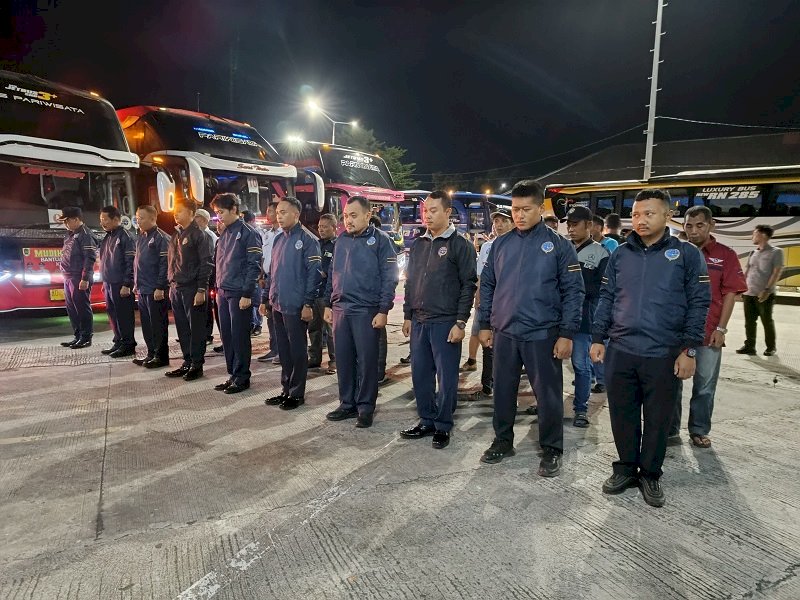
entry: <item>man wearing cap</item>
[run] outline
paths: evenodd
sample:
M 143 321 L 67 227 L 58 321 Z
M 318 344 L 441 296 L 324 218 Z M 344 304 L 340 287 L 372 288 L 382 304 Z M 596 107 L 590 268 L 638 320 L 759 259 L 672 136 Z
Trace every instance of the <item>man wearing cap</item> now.
M 107 233 L 100 244 L 99 251 L 106 309 L 113 334 L 113 346 L 100 352 L 115 358 L 120 358 L 135 355 L 136 342 L 134 338 L 135 321 L 133 288 L 134 284 L 134 262 L 136 250 L 135 243 L 125 228 L 121 227 L 121 214 L 118 208 L 111 204 L 102 208 L 100 214 L 100 224 Z
M 228 379 L 223 383 L 216 385 L 215 389 L 231 395 L 250 388 L 250 377 L 251 347 L 250 328 L 252 308 L 252 299 L 259 275 L 262 255 L 262 240 L 259 234 L 239 216 L 239 198 L 233 193 L 224 193 L 216 196 L 212 202 L 214 210 L 225 227 L 217 245 L 215 254 L 217 295 L 220 312 L 220 333 L 226 360 Z
M 474 298 L 477 278 L 474 248 L 465 238 L 457 234 L 455 227 L 450 222 L 452 207 L 450 196 L 444 191 L 432 191 L 425 201 L 425 220 L 429 230 L 412 245 L 408 263 L 405 290 L 403 334 L 411 337 L 412 379 L 419 419 L 416 425 L 400 432 L 401 438 L 416 439 L 432 435 L 432 447 L 441 450 L 449 444 L 453 421 L 453 412 L 456 406 L 461 345 Z
M 481 343 L 494 348 L 494 422 L 495 440 L 482 456 L 482 462 L 495 463 L 514 454 L 513 429 L 517 408 L 517 395 L 523 365 L 537 397 L 539 421 L 539 442 L 543 455 L 538 472 L 540 476 L 551 477 L 559 474 L 563 449 L 563 378 L 561 361 L 572 355 L 572 338 L 579 331 L 584 294 L 584 288 L 580 265 L 573 244 L 543 223 L 544 188 L 538 181 L 528 180 L 517 183 L 511 191 L 512 213 L 515 229 L 494 241 L 481 276 L 479 314 Z
M 667 223 L 671 215 L 671 197 L 667 191 L 647 188 L 638 193 L 633 202 L 632 215 L 633 231 L 609 260 L 600 291 L 600 298 L 593 322 L 593 342 L 589 353 L 594 362 L 605 360 L 610 421 L 619 459 L 613 463 L 613 474 L 602 485 L 603 493 L 616 494 L 639 484 L 644 501 L 654 507 L 664 506 L 665 498 L 660 482 L 668 435 L 674 414 L 675 390 L 679 380 L 694 376 L 696 350 L 703 342 L 706 317 L 711 298 L 708 274 L 705 261 L 697 247 L 670 235 Z M 607 353 L 603 340 L 610 338 Z
M 486 262 L 494 239 L 501 237 L 513 229 L 513 223 L 509 207 L 498 206 L 491 216 L 495 238 L 484 242 L 478 255 L 476 272 L 479 279 Z M 483 346 L 482 354 L 481 393 L 490 398 L 493 394 L 493 348 Z M 476 314 L 473 320 L 469 345 L 469 357 L 462 367 L 462 371 L 472 371 L 477 370 L 476 361 L 477 350 L 480 345 L 479 338 L 480 324 Z M 479 293 L 476 292 L 475 307 L 479 306 L 480 298 Z
M 304 403 L 308 366 L 308 354 L 307 327 L 313 316 L 313 307 L 320 280 L 319 268 L 321 260 L 318 239 L 299 222 L 302 205 L 295 197 L 284 197 L 277 206 L 276 217 L 282 231 L 276 237 L 272 251 L 270 270 L 266 277 L 263 304 L 272 311 L 275 324 L 276 341 L 280 357 L 282 393 L 264 400 L 267 405 L 279 405 L 282 410 L 293 410 Z
M 592 321 L 599 299 L 599 292 L 609 257 L 608 250 L 591 238 L 591 230 L 593 214 L 588 208 L 579 205 L 571 208 L 566 214 L 567 235 L 574 245 L 581 267 L 585 291 L 580 329 L 573 337 L 572 364 L 575 378 L 573 407 L 574 411 L 573 426 L 581 428 L 588 427 L 590 423 L 587 416 L 592 374 L 592 369 L 589 354 Z
M 168 275 L 170 282 L 170 298 L 176 327 L 183 357 L 183 362 L 179 368 L 165 373 L 166 377 L 181 377 L 186 381 L 191 381 L 202 377 L 206 342 L 207 302 L 207 289 L 212 266 L 211 244 L 207 235 L 201 231 L 194 220 L 197 205 L 190 199 L 184 199 L 175 204 L 174 217 L 178 226 L 170 242 L 168 260 Z
M 219 330 L 219 318 L 214 289 L 216 279 L 214 270 L 215 266 L 212 259 L 212 269 L 209 281 L 209 292 L 207 296 L 207 302 L 206 343 L 213 343 L 213 329 L 215 320 Z M 212 258 L 213 257 L 218 239 L 218 235 L 209 229 L 209 224 L 211 220 L 211 216 L 209 212 L 202 208 L 196 210 L 194 221 L 197 225 L 208 237 L 211 247 Z
M 65 305 L 74 334 L 73 340 L 61 343 L 62 346 L 77 349 L 91 347 L 93 331 L 93 316 L 90 299 L 91 287 L 93 280 L 93 271 L 97 253 L 97 244 L 89 229 L 82 222 L 82 210 L 78 207 L 65 207 L 56 219 L 64 225 L 68 232 L 63 244 L 60 266 L 64 281 Z
M 170 241 L 169 235 L 156 226 L 157 210 L 152 206 L 142 206 L 137 209 L 136 215 L 140 232 L 136 240 L 136 255 L 134 263 L 134 278 L 143 337 L 147 348 L 147 356 L 143 359 L 133 359 L 135 364 L 149 368 L 160 368 L 169 365 L 168 330 L 168 302 L 166 297 L 169 288 L 168 279 L 168 253 Z

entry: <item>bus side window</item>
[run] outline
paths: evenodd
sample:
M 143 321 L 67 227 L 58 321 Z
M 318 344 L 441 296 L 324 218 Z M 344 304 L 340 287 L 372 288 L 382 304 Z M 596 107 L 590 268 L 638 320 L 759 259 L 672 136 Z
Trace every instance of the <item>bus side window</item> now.
M 800 185 L 794 184 L 781 184 L 773 186 L 772 200 L 769 204 L 770 208 L 769 214 L 776 216 L 800 216 Z

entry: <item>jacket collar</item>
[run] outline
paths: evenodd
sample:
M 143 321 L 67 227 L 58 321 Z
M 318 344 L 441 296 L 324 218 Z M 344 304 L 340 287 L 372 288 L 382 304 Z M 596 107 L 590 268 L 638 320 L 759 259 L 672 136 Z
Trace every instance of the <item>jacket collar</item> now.
M 668 227 L 665 227 L 662 238 L 650 246 L 646 246 L 642 240 L 640 235 L 635 231 L 632 231 L 627 238 L 627 242 L 641 250 L 645 251 L 649 249 L 657 250 L 669 244 L 672 236 Z

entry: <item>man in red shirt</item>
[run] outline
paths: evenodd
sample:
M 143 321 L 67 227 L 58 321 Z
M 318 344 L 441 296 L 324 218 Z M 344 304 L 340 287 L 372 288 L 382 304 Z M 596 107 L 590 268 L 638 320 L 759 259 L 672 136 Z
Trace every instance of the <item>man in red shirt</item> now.
M 737 254 L 730 248 L 717 242 L 711 234 L 715 225 L 711 212 L 706 206 L 693 206 L 685 212 L 684 228 L 688 241 L 700 249 L 706 261 L 711 284 L 712 298 L 705 324 L 705 338 L 703 346 L 696 348 L 696 370 L 694 376 L 688 424 L 690 439 L 695 446 L 705 448 L 712 446 L 709 437 L 715 392 L 721 364 L 721 352 L 724 345 L 728 322 L 730 318 L 738 295 L 747 290 L 747 285 Z M 681 419 L 681 401 L 682 385 L 678 382 L 676 409 L 670 434 L 673 438 L 679 434 Z

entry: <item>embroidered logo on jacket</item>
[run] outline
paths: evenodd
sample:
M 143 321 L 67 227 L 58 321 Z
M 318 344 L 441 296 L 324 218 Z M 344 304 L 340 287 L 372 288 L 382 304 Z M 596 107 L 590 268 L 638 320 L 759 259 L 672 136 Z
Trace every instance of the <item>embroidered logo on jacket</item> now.
M 667 249 L 664 254 L 667 259 L 671 261 L 673 261 L 677 259 L 680 255 L 680 250 L 676 249 Z
M 544 243 L 543 243 L 541 247 L 541 250 L 545 253 L 549 253 L 554 249 L 554 245 L 552 242 L 548 241 Z
M 303 248 L 303 244 L 302 240 L 297 240 L 294 247 L 298 250 L 300 250 Z
M 374 236 L 370 236 L 372 237 L 368 238 L 367 242 L 366 242 L 368 246 L 371 246 L 375 244 L 376 243 L 376 239 Z
M 441 246 L 438 251 L 438 255 L 441 257 L 444 257 L 448 252 L 448 250 L 446 246 Z

